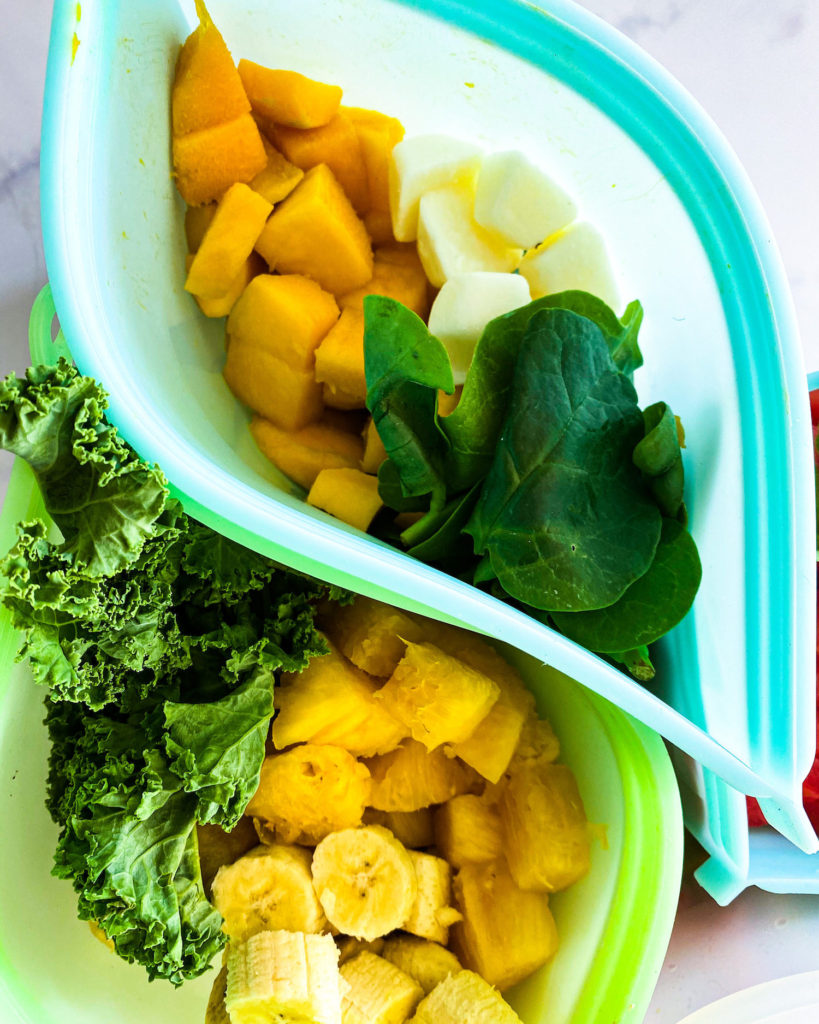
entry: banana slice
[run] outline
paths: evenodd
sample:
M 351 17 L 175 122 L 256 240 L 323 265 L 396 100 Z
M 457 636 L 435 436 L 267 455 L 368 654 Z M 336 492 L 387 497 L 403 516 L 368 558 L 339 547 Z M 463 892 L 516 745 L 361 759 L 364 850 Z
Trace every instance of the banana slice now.
M 451 975 L 461 971 L 462 967 L 455 954 L 438 943 L 410 935 L 397 935 L 386 940 L 381 951 L 381 956 L 415 979 L 427 995 L 437 985 Z
M 384 947 L 385 941 L 383 937 L 368 942 L 357 939 L 351 936 L 341 936 L 336 936 L 335 940 L 339 950 L 339 965 L 342 965 L 364 951 L 379 955 Z
M 341 995 L 346 986 L 339 975 L 337 947 L 330 935 L 310 935 L 278 930 L 261 932 L 253 936 L 245 943 L 230 946 L 227 963 L 227 986 L 225 1004 L 231 1024 L 258 1024 L 263 1021 L 309 1021 L 315 1024 L 341 1024 Z
M 232 864 L 219 869 L 213 883 L 213 902 L 225 920 L 223 927 L 233 942 L 244 942 L 257 932 L 282 929 L 295 932 L 318 933 L 327 929 L 327 921 L 313 888 L 310 866 L 311 858 L 309 849 L 281 844 L 258 846 Z
M 414 866 L 409 853 L 386 828 L 375 825 L 354 829 L 346 829 L 329 834 L 316 847 L 312 863 L 313 885 L 328 920 L 342 932 L 360 939 L 371 941 L 401 926 L 411 913 L 418 891 Z
M 460 912 L 449 905 L 451 894 L 451 866 L 442 858 L 410 849 L 409 854 L 415 871 L 417 886 L 417 895 L 409 914 L 401 926 L 404 931 L 446 945 L 449 937 L 449 927 L 463 919 Z

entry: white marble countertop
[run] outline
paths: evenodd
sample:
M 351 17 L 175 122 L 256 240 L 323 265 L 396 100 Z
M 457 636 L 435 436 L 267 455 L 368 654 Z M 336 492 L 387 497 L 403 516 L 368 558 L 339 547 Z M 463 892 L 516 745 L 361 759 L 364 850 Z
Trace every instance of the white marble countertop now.
M 819 221 L 819 92 L 815 58 L 819 48 L 819 1 L 809 0 L 584 0 L 584 5 L 632 38 L 670 70 L 708 111 L 738 153 L 766 209 L 786 267 L 802 332 L 807 369 L 819 369 L 819 249 L 816 238 Z M 646 1021 L 655 1024 L 674 1024 L 703 1004 L 755 983 L 819 967 L 819 896 L 780 896 L 749 889 L 728 908 L 720 908 L 690 880 L 685 884 L 672 940 Z M 39 205 L 39 128 L 51 6 L 48 0 L 30 0 L 24 5 L 2 0 L 4 31 L 0 37 L 0 374 L 27 367 L 27 322 L 30 305 L 46 278 L 40 234 Z M 0 452 L 0 494 L 4 493 L 10 460 Z

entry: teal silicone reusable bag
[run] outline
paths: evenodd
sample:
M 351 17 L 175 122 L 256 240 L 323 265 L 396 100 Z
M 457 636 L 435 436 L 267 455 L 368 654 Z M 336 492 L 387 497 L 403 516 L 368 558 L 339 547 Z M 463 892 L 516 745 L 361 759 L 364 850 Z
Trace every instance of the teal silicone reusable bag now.
M 152 1 L 83 5 L 56 0 L 43 133 L 43 215 L 47 263 L 59 318 L 79 368 L 99 378 L 111 394 L 111 418 L 142 455 L 160 464 L 191 512 L 229 535 L 299 568 L 382 599 L 470 626 L 514 645 L 566 673 L 642 720 L 737 789 L 759 796 L 771 823 L 807 851 L 819 845 L 800 805 L 800 784 L 813 758 L 813 584 L 805 570 L 813 550 L 810 434 L 800 350 L 788 292 L 765 218 L 736 160 L 712 124 L 680 87 L 633 45 L 566 0 L 540 8 L 520 0 L 496 0 L 478 5 L 459 0 L 250 0 L 243 4 L 214 0 L 210 10 L 235 55 L 290 67 L 345 88 L 345 102 L 395 113 L 411 133 L 440 131 L 476 140 L 488 148 L 521 148 L 560 178 L 607 240 L 624 300 L 640 297 L 647 313 L 641 338 L 646 364 L 635 376 L 642 403 L 665 398 L 686 425 L 685 459 L 691 526 L 703 560 L 704 580 L 691 614 L 659 647 L 657 682 L 650 689 L 511 608 L 305 506 L 298 494 L 256 451 L 247 432 L 247 416 L 222 382 L 223 341 L 220 323 L 206 322 L 183 289 L 183 205 L 170 178 L 169 88 L 179 44 L 194 22 L 193 4 Z M 701 801 L 701 776 L 692 768 L 687 783 Z M 708 833 L 691 812 L 688 822 L 707 845 Z

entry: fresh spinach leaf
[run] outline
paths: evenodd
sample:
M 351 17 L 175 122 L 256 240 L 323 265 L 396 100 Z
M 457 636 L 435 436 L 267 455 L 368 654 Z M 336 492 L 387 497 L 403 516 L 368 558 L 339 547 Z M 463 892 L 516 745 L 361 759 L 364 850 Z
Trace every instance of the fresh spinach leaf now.
M 478 497 L 479 485 L 475 484 L 472 489 L 450 500 L 439 513 L 430 513 L 417 523 L 407 529 L 402 535 L 402 542 L 407 546 L 407 553 L 427 563 L 439 563 L 462 559 L 473 552 L 471 541 L 462 531 L 472 512 Z
M 633 461 L 643 474 L 660 509 L 666 517 L 679 517 L 682 508 L 684 489 L 684 474 L 677 421 L 668 405 L 661 401 L 646 408 L 643 413 L 646 436 L 635 447 Z
M 696 546 L 691 536 L 676 520 L 665 518 L 662 524 L 662 532 L 654 559 L 648 571 L 633 583 L 616 603 L 598 610 L 581 612 L 552 612 L 551 617 L 556 627 L 566 636 L 592 651 L 610 654 L 647 646 L 663 636 L 681 620 L 690 608 L 700 583 L 702 570 Z
M 575 313 L 558 308 L 539 311 L 530 322 L 520 347 L 513 382 L 515 398 L 508 413 L 476 508 L 465 530 L 474 537 L 476 554 L 488 554 L 500 584 L 509 595 L 533 607 L 551 611 L 585 611 L 613 604 L 651 565 L 660 536 L 661 518 L 632 461 L 632 451 L 644 432 L 633 384 L 614 366 L 605 338 L 595 323 Z
M 429 331 L 421 318 L 399 302 L 384 296 L 373 295 L 364 298 L 364 345 L 367 406 L 372 414 L 375 426 L 400 480 L 402 494 L 407 497 L 431 494 L 434 508 L 444 504 L 447 488 L 444 468 L 448 443 L 439 423 L 437 407 L 439 389 L 451 394 L 455 389 L 447 350 Z

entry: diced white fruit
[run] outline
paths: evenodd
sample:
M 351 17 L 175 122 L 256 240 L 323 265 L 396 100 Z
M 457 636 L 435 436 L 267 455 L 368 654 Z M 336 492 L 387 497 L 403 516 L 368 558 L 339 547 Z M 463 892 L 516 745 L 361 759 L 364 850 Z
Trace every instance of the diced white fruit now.
M 447 185 L 463 181 L 474 182 L 482 155 L 481 149 L 473 144 L 443 135 L 423 135 L 404 139 L 393 148 L 389 171 L 389 196 L 394 238 L 400 242 L 412 241 L 416 239 L 420 198 L 425 192 Z
M 597 229 L 587 222 L 576 222 L 526 255 L 520 263 L 520 272 L 529 282 L 532 299 L 567 290 L 582 290 L 595 295 L 615 309 L 619 301 L 616 284 L 604 241 Z
M 450 357 L 455 385 L 463 383 L 472 358 L 474 348 L 486 324 L 494 318 L 528 303 L 530 298 L 528 281 L 519 274 L 478 271 L 454 275 L 445 282 L 432 305 L 429 318 L 429 331 L 446 346 Z
M 474 212 L 475 220 L 484 227 L 499 234 L 509 245 L 529 249 L 570 224 L 577 215 L 577 208 L 570 196 L 519 150 L 488 154 L 482 161 L 478 175 Z
M 452 186 L 427 192 L 421 198 L 419 209 L 417 246 L 420 259 L 427 277 L 434 287 L 440 287 L 455 274 L 476 271 L 509 272 L 516 268 L 521 258 L 521 250 L 511 248 L 502 240 L 478 225 L 472 214 L 474 194 L 469 186 Z

